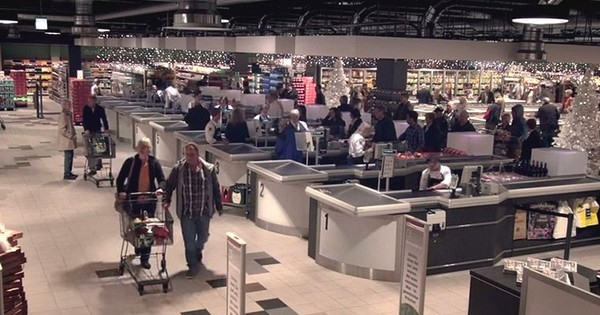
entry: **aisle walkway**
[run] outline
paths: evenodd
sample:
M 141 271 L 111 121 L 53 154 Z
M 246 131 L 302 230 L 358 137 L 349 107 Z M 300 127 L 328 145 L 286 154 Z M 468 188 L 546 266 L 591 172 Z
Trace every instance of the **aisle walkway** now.
M 21 244 L 27 257 L 25 287 L 31 314 L 88 314 L 99 315 L 128 314 L 166 314 L 170 315 L 225 314 L 225 289 L 222 282 L 226 269 L 225 232 L 232 231 L 248 241 L 249 264 L 247 313 L 263 314 L 398 314 L 398 284 L 365 280 L 336 273 L 319 267 L 306 254 L 306 241 L 298 238 L 283 236 L 259 229 L 233 210 L 212 221 L 211 234 L 205 253 L 206 270 L 196 280 L 186 280 L 183 275 L 185 264 L 179 226 L 175 225 L 175 245 L 169 248 L 168 267 L 173 276 L 173 292 L 150 294 L 140 297 L 128 276 L 99 278 L 98 272 L 113 269 L 117 266 L 120 244 L 118 216 L 112 208 L 114 189 L 97 187 L 81 178 L 73 182 L 62 180 L 62 153 L 56 150 L 56 115 L 43 120 L 34 120 L 34 112 L 27 108 L 13 112 L 0 112 L 8 127 L 6 131 L 0 131 L 0 220 L 10 229 L 22 230 L 25 234 Z M 469 284 L 468 271 L 451 274 L 427 277 L 426 315 L 467 314 Z M 573 255 L 580 263 L 593 268 L 600 268 L 600 246 L 574 250 Z M 115 170 L 132 151 L 129 145 L 119 144 Z M 76 153 L 75 173 L 82 175 L 83 160 L 80 148 Z M 47 102 L 47 111 L 58 111 L 58 107 Z

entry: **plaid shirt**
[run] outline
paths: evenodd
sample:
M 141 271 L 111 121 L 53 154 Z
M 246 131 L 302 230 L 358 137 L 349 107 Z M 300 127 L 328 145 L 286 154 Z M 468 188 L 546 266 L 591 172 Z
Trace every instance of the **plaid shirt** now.
M 183 169 L 183 194 L 183 215 L 188 215 L 190 218 L 203 215 L 206 207 L 206 181 L 201 164 L 198 168 L 198 171 L 192 170 L 187 162 Z
M 400 141 L 406 140 L 407 144 L 407 150 L 413 152 L 423 148 L 424 144 L 424 131 L 418 124 L 414 124 L 409 126 L 406 130 L 399 138 Z

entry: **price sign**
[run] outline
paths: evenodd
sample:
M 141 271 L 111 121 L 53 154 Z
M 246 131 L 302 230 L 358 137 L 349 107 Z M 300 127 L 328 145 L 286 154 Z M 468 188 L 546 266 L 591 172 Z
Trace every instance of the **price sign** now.
M 382 160 L 381 177 L 384 178 L 391 178 L 393 177 L 394 165 L 396 150 L 393 150 L 386 149 L 382 150 Z
M 227 309 L 226 314 L 231 315 L 241 315 L 245 314 L 245 283 L 246 267 L 245 263 L 246 259 L 246 242 L 233 233 L 229 232 L 227 234 Z
M 402 257 L 403 257 L 402 268 L 402 276 L 400 292 L 400 307 L 399 314 L 404 315 L 423 314 L 424 306 L 428 247 L 429 241 L 429 224 L 412 216 L 404 215 L 402 222 L 404 231 Z

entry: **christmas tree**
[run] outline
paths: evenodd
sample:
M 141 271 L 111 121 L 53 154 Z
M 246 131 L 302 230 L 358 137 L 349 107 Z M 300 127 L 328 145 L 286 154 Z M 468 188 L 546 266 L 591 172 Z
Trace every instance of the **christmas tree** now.
M 344 95 L 348 95 L 349 91 L 345 74 L 342 61 L 338 59 L 334 64 L 334 68 L 329 76 L 329 80 L 325 89 L 324 93 L 326 100 L 326 105 L 329 107 L 336 107 L 339 105 L 339 101 L 340 97 Z
M 572 150 L 584 151 L 588 153 L 588 174 L 593 175 L 598 175 L 600 168 L 600 150 L 599 146 L 600 140 L 600 120 L 598 108 L 598 100 L 596 92 L 596 85 L 592 78 L 592 73 L 588 70 L 583 78 L 581 83 L 578 89 L 578 93 L 573 102 L 571 114 L 567 114 L 559 135 L 555 139 L 555 146 Z

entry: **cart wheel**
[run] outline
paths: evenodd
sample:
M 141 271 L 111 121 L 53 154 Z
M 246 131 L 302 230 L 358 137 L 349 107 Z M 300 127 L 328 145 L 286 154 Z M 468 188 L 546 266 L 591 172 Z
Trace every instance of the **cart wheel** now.
M 100 185 L 99 182 L 96 182 L 96 186 L 98 189 Z
M 164 294 L 165 293 L 167 293 L 169 288 L 169 284 L 168 283 L 164 283 L 162 286 Z
M 87 173 L 88 172 L 84 172 L 83 179 L 84 177 L 84 181 L 87 181 L 87 176 L 88 178 Z
M 124 271 L 125 267 L 123 262 L 121 262 L 118 268 L 118 272 L 121 277 L 124 273 Z
M 111 178 L 110 183 L 111 187 L 114 187 L 114 180 L 112 179 Z
M 140 296 L 142 296 L 144 293 L 144 287 L 142 285 L 138 285 L 138 291 Z

